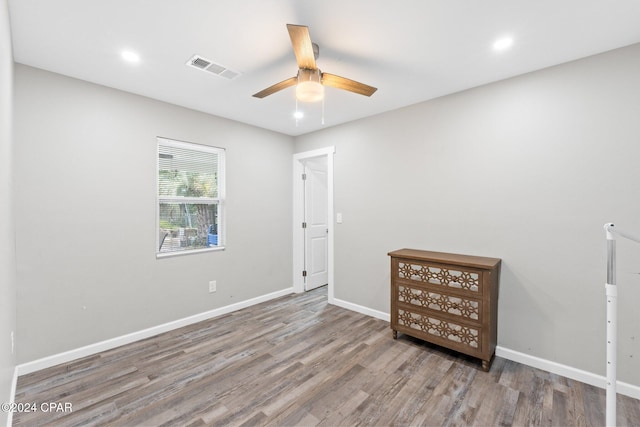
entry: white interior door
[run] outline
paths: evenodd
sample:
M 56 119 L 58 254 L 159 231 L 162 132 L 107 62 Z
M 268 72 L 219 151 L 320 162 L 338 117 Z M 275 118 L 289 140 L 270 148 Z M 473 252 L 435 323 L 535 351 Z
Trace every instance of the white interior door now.
M 305 248 L 304 261 L 306 274 L 305 279 L 305 290 L 310 290 L 328 284 L 328 207 L 327 202 L 328 198 L 327 185 L 327 156 L 304 160 L 304 222 Z

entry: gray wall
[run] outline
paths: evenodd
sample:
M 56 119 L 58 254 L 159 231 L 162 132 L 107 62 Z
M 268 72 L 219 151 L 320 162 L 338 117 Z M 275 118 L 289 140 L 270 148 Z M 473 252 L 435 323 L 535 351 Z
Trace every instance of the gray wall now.
M 612 222 L 640 233 L 640 44 L 422 103 L 417 105 L 296 138 L 296 152 L 335 145 L 335 207 L 345 220 L 335 228 L 335 298 L 389 313 L 389 251 L 405 247 L 503 258 L 499 307 L 499 346 L 604 375 L 605 337 L 605 237 L 602 224 Z M 618 242 L 620 311 L 619 338 L 619 380 L 640 386 L 640 275 L 640 244 Z
M 13 60 L 7 0 L 0 0 L 0 402 L 8 402 L 15 364 L 15 357 L 12 352 L 11 337 L 12 332 L 16 330 L 16 285 L 15 262 L 15 238 L 13 208 L 13 185 L 12 180 L 13 166 L 12 162 L 13 152 L 13 144 L 11 131 L 12 125 Z M 0 425 L 6 425 L 8 413 L 0 411 Z
M 23 363 L 291 287 L 292 283 L 291 214 L 293 138 L 280 134 L 21 65 L 15 65 L 15 153 L 18 308 L 18 363 Z M 226 148 L 227 189 L 226 218 L 227 246 L 226 251 L 156 259 L 156 135 Z M 208 293 L 208 281 L 217 280 L 217 293 Z

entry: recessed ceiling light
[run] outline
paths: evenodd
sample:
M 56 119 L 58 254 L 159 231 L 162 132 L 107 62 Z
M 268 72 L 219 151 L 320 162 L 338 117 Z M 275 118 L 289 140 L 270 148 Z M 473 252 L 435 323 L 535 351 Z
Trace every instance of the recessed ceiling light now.
M 514 41 L 512 37 L 502 37 L 494 42 L 493 47 L 494 50 L 498 51 L 502 51 L 507 49 L 511 47 L 512 46 Z
M 128 62 L 135 63 L 139 62 L 140 60 L 140 56 L 136 53 L 132 51 L 123 51 L 121 54 L 122 58 Z

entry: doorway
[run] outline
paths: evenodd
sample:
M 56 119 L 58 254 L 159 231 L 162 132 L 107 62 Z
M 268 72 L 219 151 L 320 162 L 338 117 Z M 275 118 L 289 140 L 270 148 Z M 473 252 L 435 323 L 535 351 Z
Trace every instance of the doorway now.
M 293 264 L 294 292 L 302 292 L 310 290 L 326 284 L 328 288 L 328 299 L 331 304 L 333 300 L 333 162 L 334 146 L 321 149 L 295 154 L 293 160 L 294 198 L 293 232 L 294 238 L 293 246 L 294 254 Z
M 302 175 L 303 183 L 303 221 L 302 225 L 304 237 L 304 268 L 303 272 L 304 282 L 304 290 L 308 291 L 328 284 L 328 228 L 327 191 L 327 156 L 321 156 L 302 160 L 304 171 Z

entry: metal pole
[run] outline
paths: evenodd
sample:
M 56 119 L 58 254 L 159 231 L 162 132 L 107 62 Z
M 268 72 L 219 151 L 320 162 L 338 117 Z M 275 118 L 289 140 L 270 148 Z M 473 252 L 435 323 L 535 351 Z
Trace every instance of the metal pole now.
M 606 357 L 607 361 L 606 372 L 607 377 L 606 394 L 606 426 L 613 427 L 616 425 L 616 399 L 617 395 L 616 391 L 617 375 L 616 369 L 617 363 L 617 297 L 616 274 L 616 245 L 615 234 L 630 240 L 640 243 L 640 237 L 616 228 L 613 223 L 608 223 L 603 226 L 606 232 L 607 246 L 607 283 L 605 284 L 607 303 L 607 353 Z
M 617 358 L 617 298 L 616 275 L 616 243 L 615 238 L 609 228 L 607 223 L 605 227 L 607 239 L 607 280 L 605 285 L 607 302 L 606 307 L 607 327 L 606 364 L 606 427 L 615 427 L 616 423 L 616 402 L 617 392 L 616 388 L 617 376 L 616 368 Z

